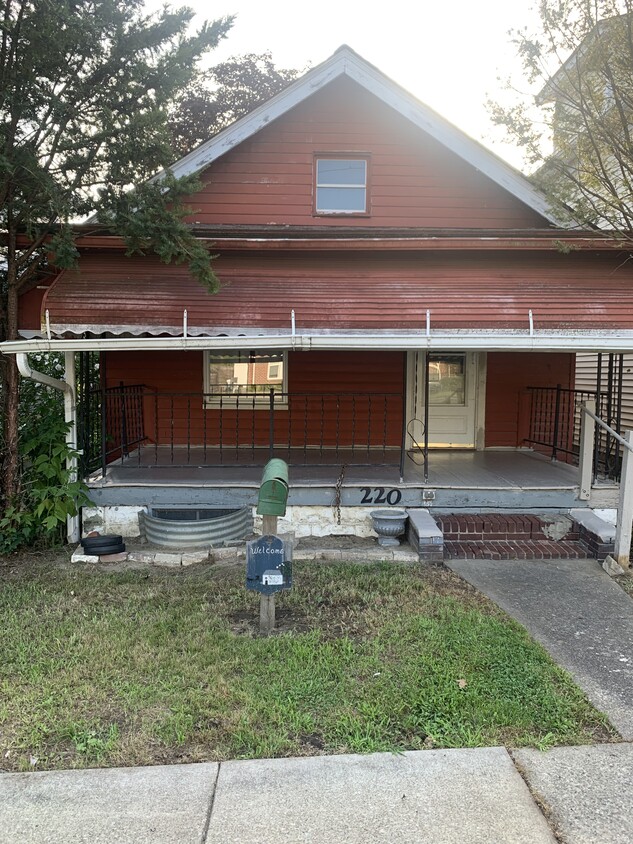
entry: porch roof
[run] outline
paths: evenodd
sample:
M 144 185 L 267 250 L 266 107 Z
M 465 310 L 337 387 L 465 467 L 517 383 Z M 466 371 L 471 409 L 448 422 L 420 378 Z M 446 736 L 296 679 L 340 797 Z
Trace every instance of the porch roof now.
M 620 254 L 480 253 L 413 252 L 406 254 L 324 254 L 307 252 L 298 253 L 221 255 L 215 266 L 223 287 L 213 296 L 191 276 L 186 266 L 166 266 L 153 256 L 86 254 L 78 268 L 62 272 L 47 291 L 41 305 L 41 333 L 55 338 L 90 334 L 96 336 L 189 336 L 217 338 L 224 334 L 254 336 L 289 332 L 293 312 L 297 333 L 305 335 L 365 333 L 381 336 L 396 334 L 418 339 L 429 312 L 431 328 L 442 332 L 522 334 L 532 328 L 560 336 L 581 334 L 598 337 L 615 330 L 633 331 L 633 271 Z

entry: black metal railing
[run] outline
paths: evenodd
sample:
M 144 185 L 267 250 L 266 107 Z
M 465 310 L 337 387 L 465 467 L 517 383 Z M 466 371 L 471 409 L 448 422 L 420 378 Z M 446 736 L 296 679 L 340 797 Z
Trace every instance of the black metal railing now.
M 220 392 L 164 392 L 143 385 L 121 386 L 100 391 L 100 403 L 93 402 L 91 407 L 98 407 L 103 420 L 100 442 L 91 441 L 83 444 L 87 464 L 93 468 L 117 463 L 137 467 L 162 466 L 174 467 L 227 465 L 232 463 L 262 465 L 271 455 L 280 456 L 296 465 L 339 465 L 343 463 L 358 465 L 395 465 L 401 462 L 403 395 L 399 393 L 278 392 L 273 389 L 256 395 Z M 98 430 L 96 426 L 86 425 L 86 431 Z
M 562 460 L 578 465 L 581 441 L 582 403 L 590 399 L 596 401 L 596 414 L 620 433 L 619 409 L 613 416 L 612 397 L 603 392 L 568 389 L 559 385 L 555 387 L 528 387 L 531 399 L 530 404 L 529 433 L 524 442 L 549 455 L 554 460 Z M 612 435 L 597 425 L 594 440 L 594 472 L 615 479 L 619 478 L 621 466 L 621 451 L 618 443 Z
M 77 412 L 79 463 L 80 476 L 84 477 L 101 466 L 101 445 L 103 425 L 102 426 L 100 377 L 101 375 L 100 356 L 98 352 L 82 352 L 77 355 Z

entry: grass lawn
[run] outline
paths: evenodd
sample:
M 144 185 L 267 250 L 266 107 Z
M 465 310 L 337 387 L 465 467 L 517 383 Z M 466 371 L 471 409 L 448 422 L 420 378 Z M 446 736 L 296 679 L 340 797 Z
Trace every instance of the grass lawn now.
M 295 590 L 278 598 L 279 632 L 266 640 L 257 635 L 258 596 L 244 590 L 242 568 L 197 567 L 175 574 L 153 570 L 116 573 L 102 569 L 43 564 L 8 565 L 0 567 L 0 615 L 3 629 L 0 647 L 0 769 L 15 770 L 146 764 L 314 754 L 496 745 L 535 746 L 608 740 L 615 735 L 604 719 L 522 628 L 451 572 L 381 565 L 295 564 Z

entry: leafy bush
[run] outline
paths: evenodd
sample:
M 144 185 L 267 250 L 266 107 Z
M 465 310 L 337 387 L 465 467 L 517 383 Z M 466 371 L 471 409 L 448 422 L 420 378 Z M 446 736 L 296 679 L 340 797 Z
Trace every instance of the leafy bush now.
M 72 479 L 66 465 L 68 458 L 78 455 L 66 444 L 65 438 L 69 425 L 64 422 L 59 392 L 25 380 L 22 385 L 21 402 L 20 451 L 22 462 L 21 494 L 18 500 L 9 503 L 0 520 L 0 553 L 7 553 L 37 541 L 50 545 L 62 541 L 67 517 L 76 515 L 80 506 L 90 503 L 83 482 Z
M 59 390 L 48 387 L 29 379 L 21 378 L 20 387 L 19 429 L 21 442 L 25 442 L 36 436 L 42 427 L 42 423 L 46 424 L 52 420 L 63 425 L 64 416 L 63 393 Z M 33 369 L 57 379 L 64 378 L 64 362 L 62 353 L 35 353 L 28 355 L 29 364 Z
M 0 553 L 7 553 L 27 544 L 41 541 L 47 544 L 55 544 L 62 541 L 67 517 L 77 515 L 79 507 L 90 503 L 85 485 L 82 481 L 72 479 L 66 465 L 67 458 L 77 455 L 66 443 L 64 438 L 68 428 L 67 424 L 56 421 L 37 432 L 32 438 L 24 443 L 21 449 L 24 460 L 21 500 L 8 505 L 0 522 Z

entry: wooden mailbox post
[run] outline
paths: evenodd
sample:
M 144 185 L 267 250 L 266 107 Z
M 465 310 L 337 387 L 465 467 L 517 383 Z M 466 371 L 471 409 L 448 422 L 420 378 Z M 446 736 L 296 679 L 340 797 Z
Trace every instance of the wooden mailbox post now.
M 260 592 L 260 631 L 262 635 L 269 635 L 275 627 L 275 596 L 278 591 L 292 588 L 292 544 L 277 537 L 277 518 L 285 515 L 288 495 L 288 465 L 280 459 L 273 459 L 265 466 L 258 496 L 257 513 L 263 517 L 262 538 L 247 543 L 247 567 L 246 584 L 247 588 Z

